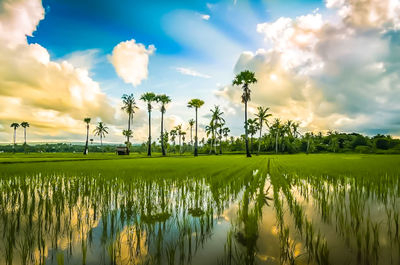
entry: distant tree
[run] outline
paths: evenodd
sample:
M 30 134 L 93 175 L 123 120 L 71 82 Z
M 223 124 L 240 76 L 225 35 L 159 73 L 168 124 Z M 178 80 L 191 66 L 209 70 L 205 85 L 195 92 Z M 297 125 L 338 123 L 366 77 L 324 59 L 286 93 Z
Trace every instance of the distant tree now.
M 257 132 L 259 129 L 258 119 L 256 118 L 254 119 L 248 119 L 247 123 L 248 125 L 248 132 L 250 135 L 250 140 L 251 138 L 250 145 L 250 152 L 253 153 L 253 137 Z
M 242 101 L 245 105 L 245 133 L 246 153 L 247 157 L 251 157 L 250 151 L 249 150 L 248 139 L 247 110 L 247 102 L 251 100 L 250 93 L 251 95 L 251 90 L 249 89 L 249 85 L 257 82 L 257 80 L 255 77 L 255 73 L 248 70 L 246 70 L 236 75 L 232 83 L 234 85 L 242 86 L 243 92 L 242 97 Z
M 131 130 L 123 130 L 122 133 L 122 135 L 126 137 L 127 139 L 132 137 L 133 135 L 133 131 Z M 131 147 L 131 143 L 127 141 L 125 143 L 127 148 L 128 148 L 129 151 Z
M 13 145 L 13 151 L 15 154 L 16 142 L 16 131 L 19 126 L 20 126 L 19 123 L 13 123 L 9 126 L 12 127 L 14 130 Z
M 216 142 L 216 134 L 218 134 L 219 141 L 220 147 L 220 154 L 222 154 L 222 147 L 221 143 L 222 135 L 222 128 L 225 123 L 225 121 L 222 117 L 222 115 L 225 113 L 221 111 L 220 107 L 216 105 L 215 107 L 214 105 L 214 109 L 211 109 L 211 119 L 210 126 L 212 123 L 212 126 L 211 126 L 214 130 L 212 135 L 213 137 L 215 152 L 215 154 L 217 154 L 216 147 L 217 143 Z
M 161 137 L 160 135 L 161 143 L 162 155 L 164 156 L 166 155 L 164 143 L 164 135 L 163 137 L 164 129 L 164 115 L 166 111 L 166 105 L 171 102 L 171 101 L 170 97 L 164 94 L 160 95 L 157 95 L 156 97 L 156 101 L 160 103 L 161 103 L 161 110 L 160 108 L 161 114 Z
M 192 131 L 194 124 L 195 126 L 195 121 L 194 119 L 190 119 L 188 123 L 189 123 L 190 131 L 190 140 L 191 138 L 190 142 L 192 146 L 193 144 Z
M 188 103 L 187 107 L 188 106 L 190 108 L 195 108 L 195 118 L 196 122 L 195 137 L 195 141 L 194 156 L 198 156 L 198 110 L 203 104 L 204 106 L 204 101 L 199 99 L 191 99 Z
M 102 152 L 103 150 L 102 141 L 103 137 L 104 139 L 107 133 L 108 135 L 108 127 L 102 122 L 98 122 L 98 123 L 94 131 L 94 133 L 95 135 L 100 137 L 101 146 Z
M 86 139 L 85 148 L 83 154 L 86 155 L 88 154 L 88 148 L 89 132 L 89 125 L 91 121 L 91 118 L 88 117 L 84 119 L 84 121 L 86 124 L 87 132 Z
M 268 114 L 269 109 L 268 107 L 264 108 L 260 106 L 257 108 L 257 112 L 256 117 L 258 118 L 259 130 L 258 150 L 258 154 L 260 152 L 261 144 L 261 140 L 263 124 L 264 123 L 268 124 L 267 123 L 267 118 L 273 115 L 269 113 Z
M 127 95 L 128 94 L 124 94 L 122 97 L 122 99 L 123 105 L 121 109 L 125 111 L 128 115 L 128 129 L 126 130 L 130 131 L 131 130 L 130 125 L 132 121 L 133 117 L 133 113 L 134 114 L 136 109 L 138 109 L 133 94 Z M 131 135 L 125 137 L 127 137 L 127 143 L 129 143 L 129 138 L 133 136 Z
M 26 128 L 30 127 L 30 124 L 27 122 L 25 121 L 21 123 L 21 127 L 25 128 L 24 129 L 24 144 L 25 146 L 27 141 L 25 140 L 27 139 L 26 134 Z
M 171 140 L 173 144 L 173 152 L 175 153 L 176 148 L 175 147 L 175 140 L 177 135 L 177 131 L 174 129 L 173 128 L 170 132 Z
M 228 139 L 227 139 L 229 135 L 230 129 L 227 127 L 225 127 L 222 129 L 223 135 L 224 136 L 227 143 L 228 143 Z
M 151 156 L 151 118 L 152 102 L 156 101 L 156 95 L 152 92 L 143 93 L 140 99 L 147 103 L 148 115 L 149 131 L 148 129 L 149 134 L 148 139 L 148 150 L 147 155 L 150 156 Z

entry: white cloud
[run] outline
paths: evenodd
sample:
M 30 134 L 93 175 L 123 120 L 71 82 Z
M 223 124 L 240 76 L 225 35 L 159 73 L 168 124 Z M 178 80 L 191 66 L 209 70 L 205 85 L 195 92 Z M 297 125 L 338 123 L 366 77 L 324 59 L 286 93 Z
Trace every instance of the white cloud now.
M 258 83 L 251 86 L 252 94 L 251 108 L 258 105 L 269 106 L 275 115 L 284 119 L 292 119 L 302 121 L 303 129 L 312 130 L 341 129 L 346 131 L 357 130 L 368 133 L 382 132 L 400 135 L 400 108 L 397 103 L 400 99 L 400 65 L 398 64 L 400 47 L 399 32 L 395 30 L 397 16 L 387 15 L 378 7 L 396 6 L 391 0 L 362 2 L 342 0 L 327 1 L 327 6 L 337 8 L 337 14 L 342 19 L 338 22 L 336 18 L 327 19 L 317 12 L 295 18 L 280 18 L 274 22 L 259 24 L 257 29 L 272 47 L 266 51 L 261 49 L 255 53 L 243 52 L 235 66 L 235 73 L 247 68 L 256 72 Z M 229 85 L 215 92 L 218 96 L 228 99 L 231 103 L 231 107 L 240 106 L 240 89 Z M 375 22 L 360 20 L 364 11 L 375 13 L 374 9 L 382 11 Z M 350 11 L 343 16 L 343 6 L 348 6 Z
M 133 38 L 132 40 L 126 41 L 120 43 L 114 47 L 110 60 L 114 67 L 118 75 L 127 83 L 129 83 L 135 86 L 139 85 L 142 81 L 147 78 L 148 74 L 148 70 L 149 56 L 153 54 L 155 50 L 155 45 L 149 45 L 147 49 L 143 44 L 137 43 Z
M 180 73 L 186 75 L 197 77 L 206 78 L 211 78 L 211 76 L 204 74 L 201 73 L 196 71 L 189 68 L 179 67 L 177 67 L 176 70 Z
M 210 15 L 204 14 L 202 14 L 200 15 L 203 20 L 209 20 L 210 19 Z
M 26 43 L 26 36 L 32 36 L 32 35 L 40 21 L 44 18 L 44 10 L 42 6 L 41 0 L 4 0 L 0 2 L 0 42 L 9 47 L 14 46 L 20 44 Z
M 109 123 L 113 122 L 114 108 L 111 104 L 108 97 L 102 92 L 98 83 L 92 79 L 86 69 L 78 68 L 66 61 L 55 62 L 50 59 L 49 52 L 43 47 L 38 44 L 27 44 L 26 35 L 32 35 L 44 13 L 40 1 L 30 0 L 24 1 L 4 1 L 0 3 L 0 26 L 7 34 L 1 34 L 0 38 L 6 39 L 0 43 L 0 118 L 6 131 L 10 131 L 9 123 L 27 120 L 31 125 L 29 132 L 37 136 L 57 137 L 61 135 L 79 135 L 84 134 L 82 118 L 89 116 L 94 120 L 101 119 Z

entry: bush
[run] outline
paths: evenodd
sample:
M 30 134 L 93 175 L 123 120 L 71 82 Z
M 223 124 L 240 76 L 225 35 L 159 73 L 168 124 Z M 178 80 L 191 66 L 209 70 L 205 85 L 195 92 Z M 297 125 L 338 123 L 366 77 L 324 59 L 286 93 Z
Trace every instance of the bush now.
M 358 145 L 355 149 L 355 152 L 365 154 L 372 153 L 372 148 L 368 146 L 364 146 L 360 145 L 359 147 Z
M 375 144 L 376 148 L 385 150 L 389 149 L 389 139 L 385 138 L 378 138 L 375 140 Z

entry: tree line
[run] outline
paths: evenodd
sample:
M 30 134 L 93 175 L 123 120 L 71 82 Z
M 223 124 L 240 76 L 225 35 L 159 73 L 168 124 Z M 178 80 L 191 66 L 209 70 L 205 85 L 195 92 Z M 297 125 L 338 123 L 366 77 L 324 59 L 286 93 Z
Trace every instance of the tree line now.
M 204 101 L 196 98 L 189 101 L 186 106 L 195 110 L 195 118 L 188 121 L 188 126 L 185 130 L 182 124 L 174 127 L 168 132 L 164 127 L 164 118 L 167 106 L 171 101 L 170 97 L 164 94 L 157 95 L 151 91 L 141 95 L 140 99 L 146 103 L 148 115 L 148 141 L 140 145 L 132 146 L 131 140 L 133 133 L 131 126 L 135 112 L 138 108 L 133 94 L 122 96 L 122 109 L 128 116 L 127 129 L 122 131 L 123 136 L 126 137 L 125 145 L 130 151 L 143 152 L 145 148 L 148 156 L 152 156 L 152 151 L 161 152 L 164 157 L 168 152 L 181 154 L 192 151 L 195 157 L 200 153 L 209 154 L 221 154 L 225 152 L 245 152 L 248 158 L 255 153 L 267 152 L 272 153 L 294 153 L 303 152 L 307 153 L 322 152 L 351 152 L 368 153 L 385 152 L 400 153 L 400 140 L 387 136 L 379 134 L 373 137 L 364 136 L 356 133 L 349 134 L 330 131 L 325 135 L 320 132 L 316 134 L 309 132 L 302 134 L 298 131 L 299 123 L 291 120 L 283 121 L 281 119 L 272 117 L 268 107 L 259 106 L 254 118 L 248 118 L 247 107 L 248 103 L 251 99 L 250 85 L 257 82 L 254 72 L 245 70 L 235 76 L 232 84 L 242 88 L 241 100 L 244 105 L 244 134 L 239 137 L 229 136 L 230 130 L 227 126 L 220 106 L 215 106 L 211 111 L 211 119 L 205 127 L 206 137 L 198 141 L 198 111 L 204 105 Z M 161 115 L 160 137 L 156 141 L 152 141 L 151 134 L 151 115 L 155 103 L 159 104 Z M 100 138 L 100 148 L 90 148 L 94 151 L 113 151 L 114 145 L 107 145 L 107 148 L 103 148 L 103 139 L 108 133 L 108 127 L 100 120 L 92 133 Z M 20 124 L 14 122 L 10 126 L 14 128 L 13 151 L 16 152 L 16 131 L 19 126 L 24 127 L 24 149 L 26 149 L 26 129 L 29 125 L 28 121 Z M 89 150 L 89 135 L 91 118 L 87 117 L 83 120 L 86 125 L 86 139 L 83 154 L 88 154 Z M 186 129 L 190 131 L 190 141 L 186 142 Z M 58 148 L 64 150 L 70 150 L 72 145 L 68 148 Z M 81 147 L 71 149 L 81 151 Z M 8 148 L 2 147 L 4 152 Z M 31 151 L 38 149 L 31 147 Z M 178 137 L 178 144 L 175 143 Z

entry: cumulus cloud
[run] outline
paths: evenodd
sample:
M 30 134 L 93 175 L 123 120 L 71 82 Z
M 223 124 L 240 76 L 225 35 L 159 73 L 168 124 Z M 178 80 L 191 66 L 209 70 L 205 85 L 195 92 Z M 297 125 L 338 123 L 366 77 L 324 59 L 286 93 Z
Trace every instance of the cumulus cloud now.
M 197 77 L 206 78 L 211 78 L 211 76 L 204 74 L 201 73 L 192 69 L 188 68 L 181 67 L 177 67 L 176 70 L 180 73 L 186 75 Z
M 99 84 L 92 79 L 86 69 L 76 67 L 69 62 L 65 61 L 56 62 L 51 60 L 48 51 L 38 44 L 27 44 L 26 35 L 32 35 L 40 21 L 45 15 L 40 1 L 32 0 L 17 0 L 15 1 L 2 1 L 0 9 L 0 24 L 2 41 L 0 43 L 0 119 L 4 125 L 5 129 L 9 130 L 9 123 L 25 120 L 29 121 L 31 125 L 30 131 L 37 136 L 44 135 L 54 137 L 69 134 L 82 134 L 82 119 L 87 116 L 95 119 L 101 119 L 106 122 L 112 122 L 115 111 L 108 98 L 101 90 Z
M 139 85 L 142 81 L 147 78 L 148 74 L 148 70 L 149 56 L 153 54 L 155 50 L 155 46 L 150 44 L 147 48 L 142 44 L 138 43 L 133 39 L 131 40 L 122 42 L 115 46 L 111 55 L 110 60 L 114 67 L 118 75 L 127 83 L 129 83 L 135 86 Z
M 400 99 L 400 67 L 399 63 L 400 37 L 397 29 L 399 12 L 395 15 L 389 7 L 398 8 L 398 1 L 370 1 L 332 0 L 327 2 L 327 7 L 334 9 L 340 20 L 323 18 L 318 12 L 295 18 L 280 18 L 273 22 L 259 24 L 257 30 L 272 47 L 268 50 L 261 49 L 255 53 L 243 52 L 235 66 L 236 73 L 244 69 L 255 71 L 258 83 L 252 86 L 252 101 L 250 107 L 261 105 L 270 106 L 276 116 L 302 121 L 303 130 L 316 130 L 339 129 L 350 131 L 356 130 L 368 133 L 382 132 L 400 135 L 399 120 L 400 108 L 397 103 Z M 215 94 L 229 100 L 233 106 L 240 106 L 240 89 L 229 85 L 218 90 Z M 371 15 L 374 19 L 367 19 Z

